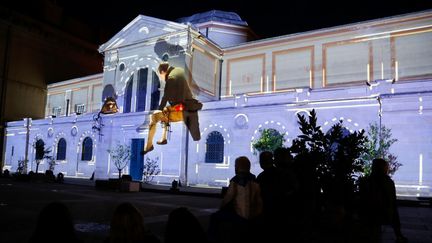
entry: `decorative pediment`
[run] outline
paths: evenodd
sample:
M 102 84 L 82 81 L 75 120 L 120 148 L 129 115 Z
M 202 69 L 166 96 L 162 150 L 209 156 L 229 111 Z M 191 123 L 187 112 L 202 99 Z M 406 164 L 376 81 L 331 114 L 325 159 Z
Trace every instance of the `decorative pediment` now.
M 107 42 L 100 46 L 99 52 L 105 52 L 111 49 L 119 48 L 119 47 L 133 44 L 148 39 L 154 38 L 168 34 L 185 30 L 189 27 L 186 25 L 164 20 L 146 16 L 142 15 L 139 15 L 119 32 L 114 36 Z

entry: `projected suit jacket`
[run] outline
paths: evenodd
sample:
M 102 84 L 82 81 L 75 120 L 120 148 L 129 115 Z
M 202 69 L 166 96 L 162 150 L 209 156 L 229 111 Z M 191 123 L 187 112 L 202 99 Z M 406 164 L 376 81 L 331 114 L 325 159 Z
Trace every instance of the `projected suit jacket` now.
M 185 105 L 185 109 L 183 111 L 183 119 L 194 141 L 200 140 L 199 120 L 198 115 L 198 110 L 200 110 L 202 106 L 200 102 L 194 99 L 190 88 L 187 82 L 184 70 L 182 68 L 174 67 L 169 67 L 166 77 L 166 82 L 164 90 L 164 94 L 158 109 L 162 110 L 166 105 L 168 101 L 171 106 L 181 103 Z M 200 104 L 199 108 L 191 104 Z

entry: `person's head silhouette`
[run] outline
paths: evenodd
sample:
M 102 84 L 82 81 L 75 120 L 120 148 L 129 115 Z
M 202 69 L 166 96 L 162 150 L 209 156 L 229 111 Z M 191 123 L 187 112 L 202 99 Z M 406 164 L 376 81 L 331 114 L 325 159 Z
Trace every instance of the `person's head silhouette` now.
M 374 158 L 372 162 L 372 171 L 371 173 L 375 175 L 388 175 L 389 167 L 389 165 L 387 161 L 381 158 Z
M 149 231 L 147 231 L 144 225 L 143 217 L 140 211 L 134 206 L 130 203 L 126 202 L 118 205 L 115 210 L 111 220 L 109 238 L 105 241 L 108 242 L 158 242 L 155 236 L 151 235 Z
M 165 231 L 165 243 L 179 242 L 200 243 L 206 243 L 207 239 L 206 233 L 198 220 L 186 207 L 180 207 L 173 210 L 169 215 Z
M 60 202 L 52 202 L 45 206 L 41 211 L 38 217 L 36 228 L 31 238 L 30 237 L 30 242 L 79 242 L 76 236 L 75 232 L 72 218 L 68 208 L 67 209 L 66 205 Z

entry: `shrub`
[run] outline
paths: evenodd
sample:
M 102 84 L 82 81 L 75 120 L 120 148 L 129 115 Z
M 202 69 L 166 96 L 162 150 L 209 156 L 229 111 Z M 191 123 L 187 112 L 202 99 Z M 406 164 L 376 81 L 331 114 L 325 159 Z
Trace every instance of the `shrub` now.
M 117 146 L 112 150 L 109 149 L 108 151 L 110 155 L 113 160 L 116 167 L 118 171 L 118 178 L 121 179 L 121 174 L 122 170 L 126 167 L 130 159 L 131 153 L 131 149 L 129 145 L 125 145 L 117 144 Z
M 158 166 L 159 161 L 159 157 L 156 157 L 156 159 L 151 159 L 148 157 L 147 156 L 143 169 L 143 182 L 146 183 L 150 183 L 154 178 L 154 177 L 160 173 L 159 164 Z
M 259 131 L 261 134 L 260 138 L 253 142 L 252 146 L 254 150 L 254 154 L 260 153 L 264 151 L 269 151 L 273 152 L 275 150 L 280 147 L 283 147 L 283 145 L 286 140 L 283 133 L 281 133 L 275 129 L 271 128 L 268 128 L 264 129 L 260 129 Z
M 363 171 L 363 161 L 360 157 L 365 150 L 365 142 L 366 138 L 363 131 L 351 133 L 344 128 L 342 121 L 336 124 L 325 134 L 323 132 L 320 126 L 317 125 L 317 117 L 316 113 L 313 109 L 308 118 L 302 115 L 298 115 L 300 129 L 302 133 L 297 138 L 293 140 L 293 144 L 290 149 L 295 155 L 295 163 L 302 168 L 304 168 L 305 174 L 299 176 L 305 176 L 314 180 L 317 185 L 317 190 L 321 191 L 324 197 L 328 200 L 335 202 L 343 203 L 347 206 L 353 202 L 356 185 L 357 176 Z
M 376 158 L 382 158 L 389 163 L 389 174 L 390 176 L 394 174 L 402 164 L 397 161 L 397 156 L 391 153 L 390 152 L 390 147 L 399 140 L 392 138 L 391 128 L 386 128 L 383 124 L 380 131 L 379 125 L 375 122 L 376 123 L 369 124 L 367 131 L 367 139 L 365 143 L 366 150 L 361 157 L 365 164 L 364 167 L 364 176 L 370 175 L 371 171 L 372 160 Z

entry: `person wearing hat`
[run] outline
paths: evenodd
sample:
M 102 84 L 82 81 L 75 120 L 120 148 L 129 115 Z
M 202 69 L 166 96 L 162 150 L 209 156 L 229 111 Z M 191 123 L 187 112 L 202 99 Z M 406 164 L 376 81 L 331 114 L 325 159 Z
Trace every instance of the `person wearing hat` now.
M 153 142 L 154 135 L 156 131 L 156 126 L 158 122 L 163 122 L 163 132 L 161 140 L 157 141 L 157 144 L 162 145 L 167 144 L 167 134 L 170 122 L 175 122 L 184 121 L 194 141 L 200 140 L 200 135 L 198 114 L 198 110 L 202 110 L 202 104 L 194 98 L 187 81 L 184 69 L 178 67 L 174 67 L 165 62 L 159 65 L 158 69 L 159 77 L 166 82 L 162 99 L 158 109 L 150 117 L 149 131 L 146 145 L 142 154 L 146 154 L 154 149 Z

